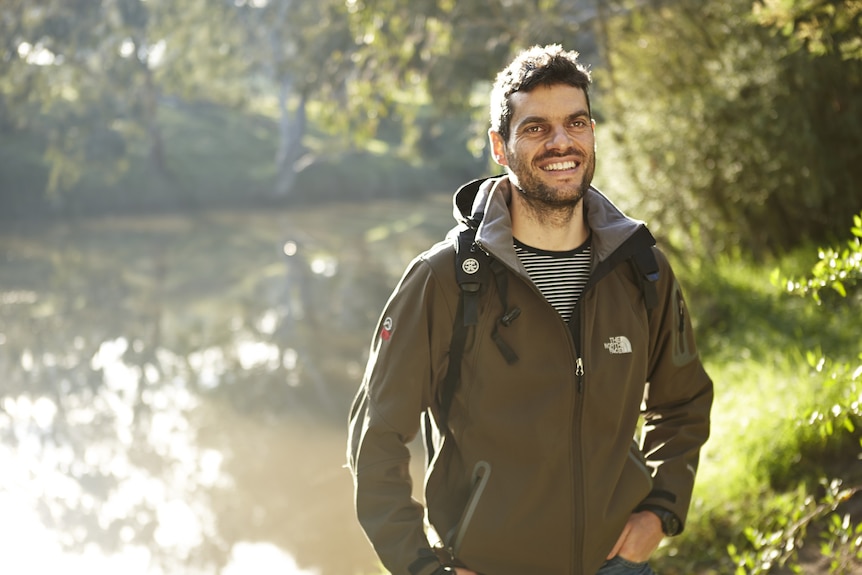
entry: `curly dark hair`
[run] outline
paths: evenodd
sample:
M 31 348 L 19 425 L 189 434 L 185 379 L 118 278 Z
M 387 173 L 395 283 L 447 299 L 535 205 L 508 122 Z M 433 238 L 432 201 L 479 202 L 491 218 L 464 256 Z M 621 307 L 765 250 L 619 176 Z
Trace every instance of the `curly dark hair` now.
M 591 82 L 591 76 L 587 66 L 578 61 L 579 52 L 573 51 L 566 51 L 558 44 L 543 46 L 534 46 L 519 53 L 511 63 L 497 75 L 491 92 L 490 105 L 490 114 L 491 130 L 498 132 L 507 141 L 509 137 L 512 112 L 510 97 L 514 92 L 528 92 L 540 85 L 549 86 L 559 84 L 563 84 L 582 89 L 585 95 L 589 112 L 590 104 L 588 88 Z

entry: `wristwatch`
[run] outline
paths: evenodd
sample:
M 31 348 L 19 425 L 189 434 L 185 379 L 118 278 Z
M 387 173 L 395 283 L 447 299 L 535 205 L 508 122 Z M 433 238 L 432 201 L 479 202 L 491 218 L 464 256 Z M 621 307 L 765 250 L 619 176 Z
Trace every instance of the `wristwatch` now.
M 667 536 L 671 537 L 681 533 L 681 524 L 677 516 L 673 513 L 661 507 L 653 505 L 644 505 L 637 510 L 642 511 L 650 511 L 659 517 L 663 533 Z

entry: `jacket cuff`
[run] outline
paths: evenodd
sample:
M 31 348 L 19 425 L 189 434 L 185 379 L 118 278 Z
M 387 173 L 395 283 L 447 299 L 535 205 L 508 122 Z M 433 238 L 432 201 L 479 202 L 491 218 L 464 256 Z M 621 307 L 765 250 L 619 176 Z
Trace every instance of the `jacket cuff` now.
M 678 502 L 676 495 L 667 491 L 661 490 L 653 490 L 635 509 L 640 510 L 647 509 L 651 507 L 658 508 L 671 512 L 676 516 L 680 524 L 680 533 L 683 530 L 686 522 L 688 509 Z
M 444 575 L 451 572 L 440 561 L 433 550 L 422 550 L 418 558 L 409 565 L 408 570 L 411 575 Z

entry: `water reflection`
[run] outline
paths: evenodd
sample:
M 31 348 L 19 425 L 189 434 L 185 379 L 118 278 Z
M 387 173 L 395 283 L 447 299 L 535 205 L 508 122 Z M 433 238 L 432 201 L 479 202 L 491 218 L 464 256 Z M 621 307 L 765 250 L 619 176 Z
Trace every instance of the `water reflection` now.
M 0 233 L 0 536 L 6 573 L 43 573 L 77 565 L 91 573 L 316 573 L 320 575 L 374 573 L 378 565 L 352 517 L 350 476 L 342 469 L 346 410 L 362 371 L 368 338 L 382 305 L 407 260 L 445 231 L 449 223 L 447 198 L 431 198 L 422 205 L 394 202 L 306 209 L 285 213 L 118 219 L 6 229 Z

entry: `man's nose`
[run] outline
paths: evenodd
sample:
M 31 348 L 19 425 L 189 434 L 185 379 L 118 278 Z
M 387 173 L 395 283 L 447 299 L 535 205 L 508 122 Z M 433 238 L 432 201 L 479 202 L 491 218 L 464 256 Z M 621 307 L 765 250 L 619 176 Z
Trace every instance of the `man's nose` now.
M 552 149 L 555 148 L 560 148 L 569 147 L 573 139 L 564 126 L 556 126 L 551 128 L 550 136 L 545 146 Z

